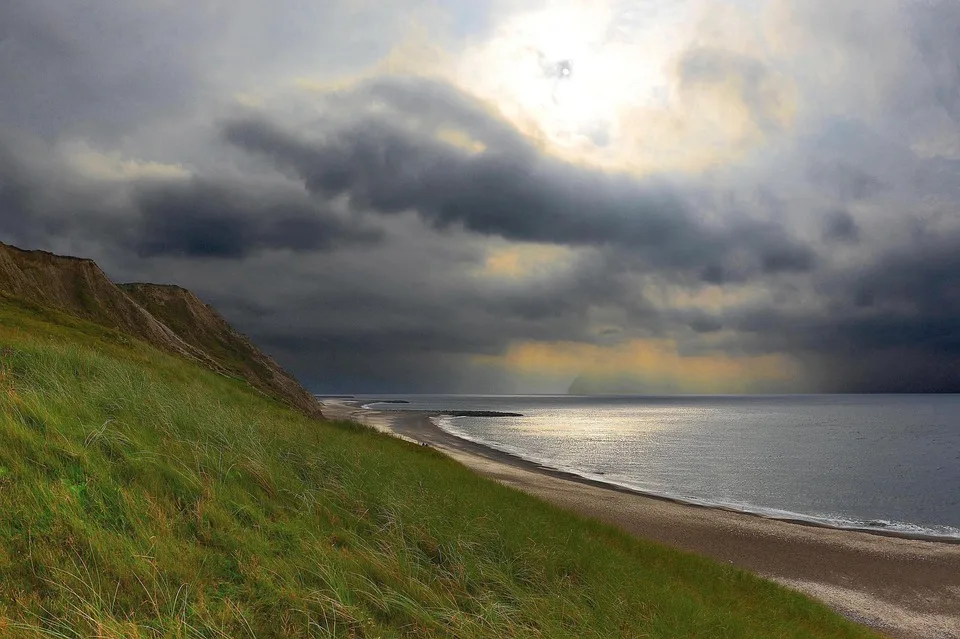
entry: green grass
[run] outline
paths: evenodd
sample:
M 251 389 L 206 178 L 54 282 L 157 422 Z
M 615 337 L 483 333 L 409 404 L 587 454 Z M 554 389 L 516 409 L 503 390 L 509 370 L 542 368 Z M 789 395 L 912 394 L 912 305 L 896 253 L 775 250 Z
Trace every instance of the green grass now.
M 0 301 L 0 636 L 9 637 L 861 637 L 874 636 L 809 599 L 735 569 L 631 537 L 608 526 L 586 520 L 479 477 L 437 453 L 350 424 L 313 422 L 235 382 L 154 350 L 119 333 L 6 298 Z

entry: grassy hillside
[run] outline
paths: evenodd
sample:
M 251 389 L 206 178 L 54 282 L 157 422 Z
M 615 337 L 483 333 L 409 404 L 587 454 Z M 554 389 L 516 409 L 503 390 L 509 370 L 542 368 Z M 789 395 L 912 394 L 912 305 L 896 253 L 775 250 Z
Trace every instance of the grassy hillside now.
M 247 386 L 163 353 L 109 329 L 0 296 L 0 635 L 7 637 L 860 637 L 873 636 L 806 598 L 728 567 L 632 538 L 483 479 L 436 453 L 350 424 L 317 422 L 256 393 Z
M 28 251 L 0 243 L 0 292 L 45 305 L 104 326 L 117 329 L 166 351 L 185 357 L 221 374 L 241 377 L 260 391 L 282 400 L 314 417 L 322 417 L 319 403 L 273 360 L 236 331 L 214 310 L 181 287 L 144 284 L 117 286 L 93 261 L 38 251 Z

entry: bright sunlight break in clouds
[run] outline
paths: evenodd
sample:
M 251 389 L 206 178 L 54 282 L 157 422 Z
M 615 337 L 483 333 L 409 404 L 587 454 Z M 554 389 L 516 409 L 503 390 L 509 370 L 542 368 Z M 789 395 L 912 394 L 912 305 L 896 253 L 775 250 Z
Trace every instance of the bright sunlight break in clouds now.
M 318 392 L 731 392 L 960 391 L 960 15 L 960 3 L 943 0 L 731 0 L 541 0 L 258 2 L 93 0 L 80 6 L 55 0 L 13 0 L 0 6 L 0 241 L 96 258 L 116 280 L 172 281 L 195 290 Z

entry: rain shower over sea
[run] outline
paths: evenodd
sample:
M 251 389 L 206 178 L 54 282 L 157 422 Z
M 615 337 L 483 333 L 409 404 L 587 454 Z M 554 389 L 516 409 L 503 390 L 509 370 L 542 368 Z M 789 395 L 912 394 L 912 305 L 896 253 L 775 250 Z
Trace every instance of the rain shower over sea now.
M 960 539 L 960 395 L 884 395 L 600 397 L 554 396 L 377 395 L 356 397 L 367 407 L 382 410 L 518 412 L 522 417 L 433 417 L 434 423 L 454 435 L 552 468 L 631 489 L 702 505 L 731 508 L 773 517 L 804 520 L 814 524 Z M 408 403 L 378 403 L 386 399 Z

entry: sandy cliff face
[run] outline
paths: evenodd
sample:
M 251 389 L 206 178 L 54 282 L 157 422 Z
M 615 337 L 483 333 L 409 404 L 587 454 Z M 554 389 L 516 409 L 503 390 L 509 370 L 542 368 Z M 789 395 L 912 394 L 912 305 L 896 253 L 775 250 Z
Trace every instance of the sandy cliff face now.
M 191 346 L 213 358 L 228 374 L 241 377 L 265 393 L 281 398 L 309 413 L 319 413 L 319 403 L 299 383 L 274 360 L 262 352 L 246 337 L 238 332 L 214 309 L 203 302 L 188 290 L 175 286 L 137 283 L 121 285 L 121 289 L 155 317 L 159 319 Z
M 91 260 L 60 256 L 40 251 L 25 251 L 0 243 L 0 289 L 18 297 L 62 311 L 124 332 L 167 350 L 196 359 L 205 359 L 159 321 L 148 313 L 111 282 L 102 270 Z
M 115 285 L 93 261 L 38 251 L 26 251 L 0 243 L 0 290 L 19 298 L 56 309 L 129 334 L 162 349 L 195 361 L 219 373 L 243 378 L 254 387 L 313 416 L 321 416 L 319 403 L 273 360 L 261 352 L 247 339 L 236 331 L 215 311 L 186 290 L 176 287 L 140 284 L 123 287 Z

